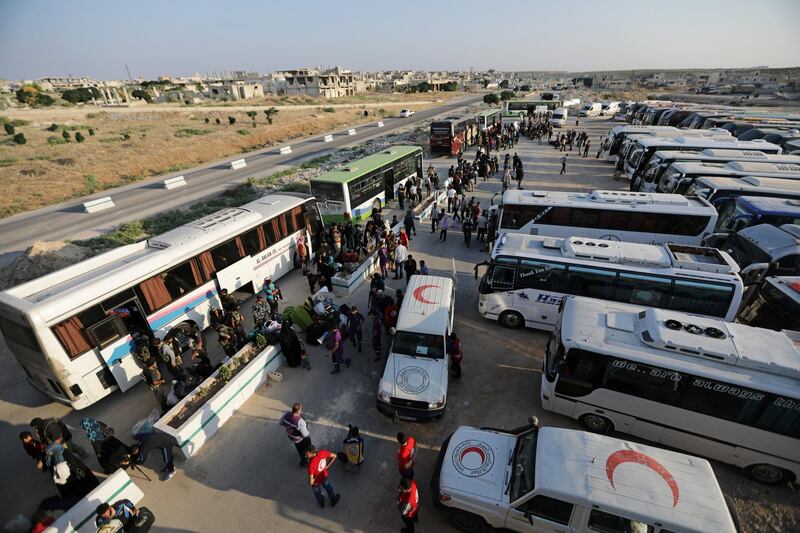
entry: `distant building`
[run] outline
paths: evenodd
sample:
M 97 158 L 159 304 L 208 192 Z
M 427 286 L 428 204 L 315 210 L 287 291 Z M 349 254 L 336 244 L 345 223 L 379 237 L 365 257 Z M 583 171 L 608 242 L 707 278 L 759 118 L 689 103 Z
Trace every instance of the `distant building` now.
M 282 71 L 278 73 L 285 78 L 285 93 L 290 96 L 305 96 L 329 98 L 336 98 L 356 94 L 356 82 L 353 73 L 348 70 L 337 67 L 323 72 L 317 69 L 299 69 Z
M 261 80 L 229 79 L 208 83 L 208 94 L 210 98 L 219 99 L 226 98 L 232 100 L 245 100 L 264 96 L 263 86 Z

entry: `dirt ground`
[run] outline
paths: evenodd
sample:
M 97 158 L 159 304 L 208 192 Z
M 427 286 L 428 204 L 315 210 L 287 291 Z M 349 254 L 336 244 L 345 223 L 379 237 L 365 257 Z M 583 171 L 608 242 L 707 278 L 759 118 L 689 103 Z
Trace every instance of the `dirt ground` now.
M 307 98 L 261 99 L 248 106 L 139 106 L 128 108 L 111 108 L 99 111 L 92 108 L 59 108 L 6 110 L 1 113 L 9 120 L 17 120 L 16 132 L 25 134 L 26 145 L 15 145 L 10 136 L 0 137 L 0 176 L 4 193 L 0 199 L 0 218 L 35 209 L 101 190 L 137 181 L 149 176 L 173 172 L 260 147 L 374 120 L 378 117 L 397 115 L 400 106 L 418 110 L 438 105 L 441 101 L 464 93 L 437 93 L 435 99 L 428 95 L 370 95 L 350 97 L 333 102 Z M 274 104 L 282 104 L 271 126 L 262 110 Z M 255 121 L 246 115 L 248 111 L 256 111 Z M 85 138 L 80 144 L 75 140 L 78 132 Z M 363 115 L 365 108 L 371 113 L 367 119 Z M 65 130 L 69 135 L 69 141 L 62 138 Z M 230 124 L 228 117 L 236 118 L 235 124 Z

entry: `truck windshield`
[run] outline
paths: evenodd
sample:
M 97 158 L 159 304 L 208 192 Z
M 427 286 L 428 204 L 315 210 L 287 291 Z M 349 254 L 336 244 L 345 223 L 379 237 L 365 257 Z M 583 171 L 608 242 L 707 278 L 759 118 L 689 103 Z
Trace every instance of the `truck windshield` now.
M 738 234 L 733 234 L 727 241 L 724 248 L 729 253 L 739 266 L 742 269 L 751 264 L 760 263 L 770 263 L 771 259 L 770 256 L 753 242 Z
M 509 490 L 510 496 L 510 501 L 514 501 L 534 489 L 535 460 L 536 456 L 538 431 L 535 429 L 521 435 L 518 439 L 512 459 L 513 467 Z
M 430 334 L 405 331 L 397 331 L 392 348 L 393 353 L 401 354 L 416 357 L 424 357 L 436 359 L 443 359 L 445 343 L 443 336 Z

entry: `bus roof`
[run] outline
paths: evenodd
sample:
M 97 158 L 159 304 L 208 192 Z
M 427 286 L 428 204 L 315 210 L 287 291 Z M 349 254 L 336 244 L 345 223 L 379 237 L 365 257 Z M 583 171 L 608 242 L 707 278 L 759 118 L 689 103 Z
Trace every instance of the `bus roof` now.
M 744 238 L 753 243 L 759 248 L 764 251 L 774 260 L 778 260 L 785 256 L 800 254 L 800 225 L 792 224 L 784 224 L 779 227 L 769 224 L 759 224 L 742 229 L 736 235 L 736 237 Z
M 715 162 L 675 162 L 670 165 L 672 169 L 687 174 L 697 174 L 708 173 L 708 175 L 733 173 L 757 175 L 800 175 L 800 164 L 734 161 L 714 163 Z
M 770 163 L 739 161 L 731 161 L 726 164 L 726 166 L 732 169 L 743 172 L 748 172 L 754 174 L 758 174 L 767 172 L 774 173 L 782 172 L 791 173 L 800 173 L 800 163 Z
M 664 132 L 675 133 L 679 132 L 678 128 L 671 126 L 660 126 L 638 125 L 619 125 L 612 128 L 610 134 L 615 135 L 622 133 L 640 133 L 644 134 L 656 132 L 659 133 Z
M 739 272 L 739 267 L 729 255 L 714 248 L 689 246 L 673 244 L 657 245 L 643 244 L 577 237 L 561 238 L 513 233 L 505 233 L 496 247 L 492 250 L 492 258 L 507 255 L 524 258 L 551 259 L 576 259 L 601 263 L 645 267 L 660 269 L 734 275 Z
M 775 216 L 800 217 L 800 201 L 795 199 L 777 198 L 762 196 L 741 196 L 736 200 L 740 205 L 752 211 Z
M 588 432 L 556 427 L 540 427 L 537 438 L 537 459 L 535 465 L 535 488 L 566 501 L 575 501 L 589 508 L 597 507 L 650 524 L 658 524 L 665 529 L 691 531 L 735 532 L 735 527 L 711 466 L 707 460 L 676 452 Z M 653 470 L 664 472 L 658 476 Z
M 677 194 L 647 193 L 636 192 L 595 190 L 590 193 L 557 191 L 508 190 L 503 195 L 503 204 L 518 205 L 539 205 L 547 207 L 562 206 L 604 208 L 614 210 L 633 210 L 649 212 L 663 212 L 665 207 L 671 208 L 687 214 L 716 214 L 715 208 L 703 199 L 694 197 L 687 197 Z
M 311 182 L 345 183 L 378 169 L 383 166 L 398 158 L 418 152 L 422 153 L 422 148 L 418 146 L 398 145 L 393 145 L 381 151 L 361 159 L 351 162 L 340 168 L 328 172 L 316 177 L 310 179 Z
M 310 195 L 295 194 L 269 194 L 238 208 L 227 208 L 144 241 L 121 247 L 99 255 L 7 290 L 5 294 L 27 302 L 29 308 L 35 306 L 42 319 L 48 322 L 81 310 L 100 297 L 104 297 L 148 278 L 163 271 L 167 265 L 178 263 L 188 259 L 200 252 L 223 242 L 260 221 L 265 222 L 277 214 L 302 204 Z
M 600 300 L 569 296 L 566 300 L 561 321 L 561 337 L 579 348 L 592 352 L 622 357 L 647 364 L 700 376 L 709 376 L 722 381 L 793 397 L 800 396 L 800 334 L 763 329 L 687 313 Z
M 453 281 L 448 277 L 414 275 L 408 283 L 400 310 L 396 327 L 397 331 L 409 331 L 439 335 L 445 335 L 449 326 Z
M 738 141 L 734 138 L 727 139 L 723 138 L 715 138 L 704 136 L 693 136 L 689 137 L 649 137 L 638 140 L 638 142 L 643 148 L 674 147 L 679 149 L 683 146 L 701 148 L 725 148 L 779 151 L 780 147 L 762 140 L 742 141 Z
M 750 176 L 741 177 L 721 176 L 702 176 L 697 178 L 696 182 L 699 184 L 704 184 L 716 189 L 743 191 L 754 190 L 775 192 L 777 194 L 784 193 L 795 193 L 800 194 L 800 180 L 789 180 L 781 178 Z
M 487 109 L 479 111 L 476 113 L 476 117 L 491 116 L 495 115 L 499 113 L 502 113 L 502 110 L 498 108 L 493 108 L 491 109 Z

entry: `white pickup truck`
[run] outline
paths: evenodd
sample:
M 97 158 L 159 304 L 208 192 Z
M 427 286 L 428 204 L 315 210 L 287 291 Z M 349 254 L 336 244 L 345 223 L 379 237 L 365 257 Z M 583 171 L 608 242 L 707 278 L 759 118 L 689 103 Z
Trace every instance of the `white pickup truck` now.
M 462 426 L 444 442 L 438 457 L 431 485 L 435 504 L 450 511 L 452 524 L 459 530 L 473 532 L 487 530 L 489 526 L 521 532 L 574 533 L 580 532 L 661 533 L 684 532 L 736 533 L 738 526 L 728 507 L 708 461 L 679 453 L 586 432 L 552 427 L 539 428 L 536 419 L 532 418 L 529 425 L 510 431 Z

